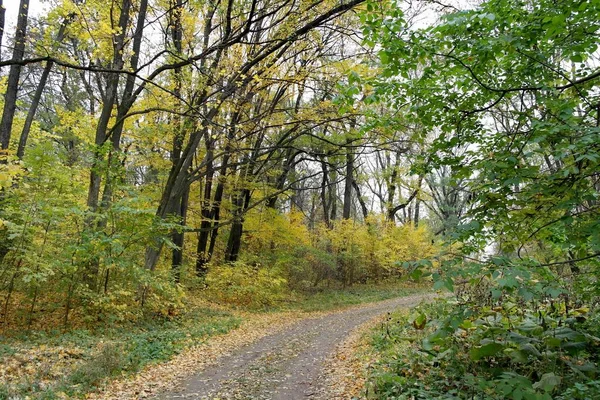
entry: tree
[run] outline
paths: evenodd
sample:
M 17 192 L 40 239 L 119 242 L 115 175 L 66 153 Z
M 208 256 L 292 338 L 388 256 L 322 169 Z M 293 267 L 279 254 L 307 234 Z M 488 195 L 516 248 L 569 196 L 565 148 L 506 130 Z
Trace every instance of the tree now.
M 29 8 L 29 0 L 21 0 L 19 6 L 17 22 L 14 40 L 14 47 L 8 79 L 6 91 L 4 95 L 4 105 L 2 117 L 0 121 L 0 146 L 2 150 L 8 149 L 10 142 L 14 117 L 15 113 L 18 93 L 18 89 L 21 67 L 20 63 L 24 57 L 27 33 L 27 29 Z M 2 9 L 2 20 L 4 20 L 4 8 L 0 5 Z M 2 33 L 4 30 L 4 25 L 2 22 Z

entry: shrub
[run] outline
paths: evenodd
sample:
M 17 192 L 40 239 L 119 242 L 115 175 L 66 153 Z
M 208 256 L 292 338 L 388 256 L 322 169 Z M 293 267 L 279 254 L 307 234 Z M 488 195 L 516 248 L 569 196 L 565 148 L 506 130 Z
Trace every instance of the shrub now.
M 267 268 L 262 266 L 252 266 L 241 262 L 237 262 L 229 265 L 215 266 L 211 266 L 206 277 L 207 291 L 210 298 L 220 302 L 228 303 L 253 308 L 258 308 L 271 306 L 283 300 L 285 297 L 287 282 L 279 270 Z

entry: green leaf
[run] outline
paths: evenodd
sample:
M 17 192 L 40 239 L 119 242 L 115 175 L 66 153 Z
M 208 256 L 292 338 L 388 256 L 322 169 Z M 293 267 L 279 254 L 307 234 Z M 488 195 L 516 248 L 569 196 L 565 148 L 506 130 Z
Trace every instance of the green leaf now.
M 583 56 L 580 54 L 575 54 L 571 56 L 570 59 L 573 62 L 579 63 L 583 62 Z
M 504 346 L 501 344 L 496 342 L 492 342 L 478 347 L 472 348 L 469 353 L 471 360 L 477 361 L 485 357 L 489 357 L 494 355 L 498 353 L 503 350 Z
M 537 389 L 541 389 L 546 392 L 551 392 L 561 383 L 562 379 L 560 376 L 553 374 L 555 373 L 549 372 L 551 373 L 546 373 L 542 375 L 541 379 L 537 382 L 533 384 L 533 388 Z

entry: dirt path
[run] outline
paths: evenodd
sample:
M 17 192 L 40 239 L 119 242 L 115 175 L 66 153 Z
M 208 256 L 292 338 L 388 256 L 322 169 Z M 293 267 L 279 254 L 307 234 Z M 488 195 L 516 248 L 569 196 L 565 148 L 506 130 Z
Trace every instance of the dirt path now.
M 377 316 L 401 307 L 411 307 L 430 295 L 414 295 L 366 305 L 314 318 L 303 319 L 285 330 L 266 336 L 223 357 L 214 365 L 189 377 L 175 390 L 161 394 L 155 399 L 240 399 L 266 400 L 327 399 L 327 391 L 323 363 L 334 350 L 337 344 L 342 342 L 352 331 Z

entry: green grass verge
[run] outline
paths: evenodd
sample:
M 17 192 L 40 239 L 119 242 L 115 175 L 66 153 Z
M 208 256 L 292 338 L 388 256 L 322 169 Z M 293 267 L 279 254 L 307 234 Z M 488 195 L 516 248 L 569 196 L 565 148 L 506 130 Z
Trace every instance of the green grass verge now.
M 30 369 L 31 373 L 21 375 L 17 382 L 0 382 L 0 400 L 15 398 L 56 399 L 61 398 L 80 398 L 97 387 L 108 379 L 125 374 L 132 374 L 149 364 L 168 360 L 186 348 L 202 342 L 212 335 L 225 333 L 239 326 L 240 319 L 230 313 L 204 308 L 195 308 L 180 316 L 172 319 L 151 320 L 134 325 L 110 328 L 106 327 L 94 330 L 74 330 L 64 334 L 37 332 L 7 339 L 0 346 L 0 362 L 5 369 L 10 360 L 14 368 Z M 59 364 L 59 372 L 54 364 L 53 361 Z M 20 354 L 20 358 L 11 357 Z
M 325 311 L 337 309 L 360 304 L 381 301 L 393 298 L 427 292 L 431 290 L 429 286 L 420 286 L 413 283 L 398 282 L 394 283 L 389 283 L 373 285 L 357 285 L 342 289 L 327 289 L 314 294 L 302 294 L 296 302 L 286 304 L 291 309 L 297 309 L 308 312 L 317 311 Z

